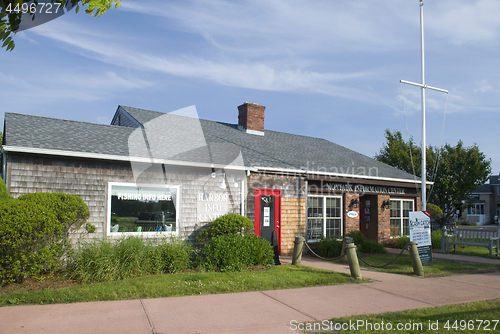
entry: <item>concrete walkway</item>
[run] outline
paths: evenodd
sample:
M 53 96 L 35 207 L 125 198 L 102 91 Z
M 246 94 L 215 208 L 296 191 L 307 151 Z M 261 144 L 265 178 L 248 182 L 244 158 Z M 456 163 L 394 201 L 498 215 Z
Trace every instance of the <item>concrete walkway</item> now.
M 425 278 L 383 273 L 362 268 L 362 277 L 372 279 L 370 283 L 308 288 L 213 295 L 134 300 L 67 304 L 0 307 L 0 334 L 34 333 L 66 334 L 70 333 L 87 334 L 196 333 L 255 333 L 260 334 L 301 333 L 297 330 L 292 330 L 294 322 L 319 321 L 336 317 L 397 311 L 500 298 L 500 272 L 488 274 L 464 275 L 436 278 Z M 302 265 L 349 273 L 348 265 L 328 263 L 318 259 L 303 257 Z M 290 258 L 282 257 L 282 263 L 291 262 Z

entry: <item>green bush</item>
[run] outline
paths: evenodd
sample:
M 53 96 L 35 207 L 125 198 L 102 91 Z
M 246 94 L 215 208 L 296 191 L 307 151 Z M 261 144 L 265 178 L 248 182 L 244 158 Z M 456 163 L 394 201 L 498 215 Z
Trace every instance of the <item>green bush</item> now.
M 154 241 L 145 242 L 138 237 L 131 236 L 114 242 L 107 239 L 95 239 L 89 242 L 81 243 L 75 251 L 67 271 L 70 277 L 83 283 L 102 282 L 161 273 L 171 273 L 188 268 L 191 262 L 192 248 L 177 239 Z
M 386 246 L 395 248 L 402 249 L 410 240 L 409 236 L 403 236 L 394 238 L 387 242 Z M 431 238 L 432 248 L 434 250 L 439 250 L 441 246 L 440 247 L 441 239 L 441 232 L 442 231 L 438 230 L 437 231 L 433 231 L 431 234 Z
M 432 249 L 435 250 L 440 250 L 441 248 L 441 236 L 442 232 L 439 230 L 438 230 L 431 233 L 431 237 Z
M 387 254 L 387 251 L 383 245 L 375 241 L 369 240 L 365 237 L 361 231 L 351 231 L 345 236 L 353 238 L 353 241 L 356 246 L 358 251 L 362 253 L 376 253 Z M 315 246 L 315 249 L 318 254 L 323 257 L 336 257 L 341 255 L 343 244 L 343 240 L 332 237 L 328 237 L 320 240 Z
M 385 246 L 375 241 L 367 239 L 361 231 L 353 230 L 348 233 L 347 236 L 353 238 L 353 243 L 357 246 L 357 250 L 362 253 L 372 253 L 387 254 L 387 249 L 386 251 Z
M 218 218 L 209 224 L 207 228 L 203 229 L 200 233 L 197 238 L 197 242 L 202 245 L 206 244 L 211 239 L 216 236 L 228 234 L 234 234 L 238 233 L 243 235 L 250 234 L 253 230 L 254 227 L 252 221 L 246 217 L 233 213 L 229 213 Z
M 366 240 L 359 245 L 357 245 L 357 250 L 362 253 L 371 253 L 386 254 L 388 253 L 384 245 L 372 240 Z
M 395 237 L 389 240 L 389 241 L 387 244 L 387 246 L 400 249 L 403 249 L 410 240 L 409 236 L 402 236 L 398 237 Z
M 361 231 L 357 230 L 351 230 L 346 236 L 353 238 L 353 240 L 354 244 L 358 246 L 365 242 L 367 240 L 363 233 Z
M 56 214 L 57 218 L 65 227 L 65 232 L 67 233 L 72 229 L 77 230 L 85 223 L 89 216 L 89 211 L 87 206 L 83 200 L 79 196 L 62 193 L 30 193 L 18 197 L 18 200 L 40 204 L 52 210 Z
M 43 271 L 47 271 L 58 267 L 64 239 L 64 226 L 58 221 L 56 216 L 50 208 L 39 204 L 13 200 L 0 202 L 0 280 L 2 284 L 7 284 L 15 281 L 22 282 L 26 277 L 38 274 Z
M 319 242 L 317 242 L 314 248 L 316 253 L 321 256 L 323 257 L 330 258 L 340 256 L 340 255 L 342 251 L 343 241 L 333 237 L 322 238 Z
M 168 242 L 163 240 L 156 246 L 155 251 L 157 253 L 160 260 L 157 265 L 161 272 L 168 273 L 173 273 L 190 268 L 192 259 L 193 250 L 191 246 L 183 242 L 179 239 L 173 239 Z
M 7 188 L 3 180 L 3 179 L 0 178 L 0 202 L 3 201 L 13 200 L 14 198 L 8 193 Z
M 86 223 L 88 224 L 85 224 L 85 228 L 86 230 L 89 234 L 91 233 L 95 233 L 97 229 L 96 226 L 90 223 Z
M 267 266 L 272 264 L 274 255 L 272 247 L 270 243 L 264 239 L 253 234 L 244 235 L 234 234 L 223 234 L 212 238 L 202 251 L 198 259 L 200 267 L 211 270 L 230 271 L 241 271 L 253 265 L 262 265 Z

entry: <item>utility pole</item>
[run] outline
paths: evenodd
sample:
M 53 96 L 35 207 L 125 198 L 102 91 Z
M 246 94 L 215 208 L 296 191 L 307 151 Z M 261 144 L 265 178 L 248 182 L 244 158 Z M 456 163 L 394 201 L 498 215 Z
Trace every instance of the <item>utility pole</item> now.
M 424 4 L 422 0 L 420 0 L 420 22 L 421 56 L 421 84 L 402 80 L 399 81 L 403 83 L 421 87 L 421 98 L 422 120 L 422 146 L 421 148 L 422 152 L 422 156 L 421 167 L 422 173 L 421 180 L 422 178 L 421 203 L 421 211 L 426 211 L 426 204 L 427 200 L 426 195 L 426 128 L 425 105 L 425 90 L 430 89 L 446 93 L 448 94 L 448 91 L 443 89 L 433 87 L 425 85 L 425 68 L 424 45 L 424 32 L 423 9 Z

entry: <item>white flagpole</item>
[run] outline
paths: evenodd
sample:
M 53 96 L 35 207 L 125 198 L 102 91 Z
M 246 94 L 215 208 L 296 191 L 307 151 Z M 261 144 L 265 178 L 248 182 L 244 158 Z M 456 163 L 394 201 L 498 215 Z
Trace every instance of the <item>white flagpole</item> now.
M 422 150 L 421 169 L 422 173 L 421 174 L 422 183 L 421 196 L 421 211 L 426 211 L 426 205 L 427 201 L 426 194 L 426 128 L 425 105 L 425 89 L 429 88 L 430 89 L 443 92 L 448 93 L 448 91 L 443 89 L 433 87 L 425 85 L 425 68 L 424 45 L 424 32 L 423 9 L 424 4 L 422 0 L 420 0 L 420 22 L 421 56 L 421 79 L 422 83 L 420 84 L 402 80 L 400 82 L 421 87 L 421 99 L 422 121 L 422 137 L 421 152 Z
M 424 36 L 423 8 L 424 4 L 422 0 L 420 0 L 420 26 L 421 48 L 421 82 L 423 86 L 421 88 L 421 98 L 422 120 L 422 135 L 421 152 L 422 150 L 421 169 L 422 173 L 421 174 L 422 183 L 421 198 L 421 210 L 426 212 L 426 205 L 427 201 L 426 194 L 426 128 L 425 105 L 425 69 Z

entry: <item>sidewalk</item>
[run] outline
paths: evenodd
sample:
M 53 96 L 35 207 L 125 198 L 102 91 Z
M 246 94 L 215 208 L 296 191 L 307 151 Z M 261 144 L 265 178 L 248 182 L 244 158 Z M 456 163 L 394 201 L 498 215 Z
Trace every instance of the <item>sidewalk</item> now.
M 424 278 L 384 273 L 362 268 L 362 277 L 372 279 L 370 283 L 242 293 L 118 301 L 67 304 L 0 307 L 0 334 L 35 333 L 65 334 L 72 333 L 92 334 L 191 333 L 255 333 L 260 334 L 301 333 L 291 330 L 291 322 L 318 321 L 336 317 L 387 312 L 500 298 L 500 273 L 455 276 L 436 278 Z M 349 273 L 348 265 L 330 263 L 309 257 L 303 257 L 302 265 Z M 281 257 L 282 263 L 291 263 L 291 257 Z
M 432 254 L 433 258 L 438 258 L 454 260 L 460 261 L 471 262 L 481 263 L 488 264 L 500 264 L 500 256 L 495 259 L 480 257 L 474 256 L 462 255 L 451 253 L 445 253 L 433 252 Z M 402 249 L 388 248 L 387 249 L 390 254 L 399 254 Z M 402 253 L 408 255 L 408 251 L 406 250 Z

